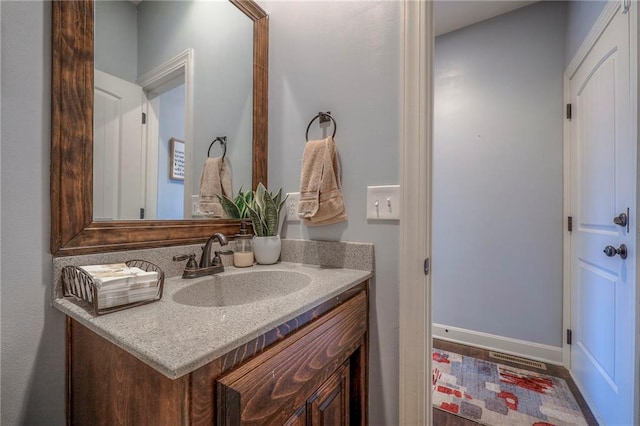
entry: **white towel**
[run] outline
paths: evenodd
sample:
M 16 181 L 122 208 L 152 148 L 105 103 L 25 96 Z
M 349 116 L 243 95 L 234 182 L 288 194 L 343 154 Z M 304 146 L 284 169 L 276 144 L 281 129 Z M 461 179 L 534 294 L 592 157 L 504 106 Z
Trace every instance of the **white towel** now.
M 203 168 L 200 180 L 199 199 L 199 213 L 210 214 L 216 217 L 225 217 L 224 211 L 217 196 L 224 195 L 229 198 L 233 197 L 232 193 L 231 174 L 230 168 L 226 160 L 221 157 L 207 158 Z

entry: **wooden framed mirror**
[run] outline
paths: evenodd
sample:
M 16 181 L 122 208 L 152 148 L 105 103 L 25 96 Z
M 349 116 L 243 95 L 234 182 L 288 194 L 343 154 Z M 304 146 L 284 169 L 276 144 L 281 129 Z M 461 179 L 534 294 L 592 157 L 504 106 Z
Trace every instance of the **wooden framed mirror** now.
M 93 0 L 53 0 L 53 35 L 51 187 L 51 253 L 58 256 L 200 243 L 218 231 L 230 235 L 239 232 L 240 220 L 218 219 L 95 221 L 93 217 L 93 152 L 94 10 Z M 267 186 L 268 82 L 268 16 L 253 0 L 229 0 L 253 21 L 253 107 L 252 182 L 254 189 L 261 181 Z

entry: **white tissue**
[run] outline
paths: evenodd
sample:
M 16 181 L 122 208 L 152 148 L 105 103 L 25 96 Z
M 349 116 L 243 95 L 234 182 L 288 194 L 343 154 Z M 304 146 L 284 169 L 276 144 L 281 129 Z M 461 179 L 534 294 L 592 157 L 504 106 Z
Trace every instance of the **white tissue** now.
M 83 266 L 79 267 L 92 276 L 97 289 L 99 309 L 111 307 L 152 299 L 157 295 L 157 289 L 159 274 L 154 271 L 145 271 L 137 267 L 129 267 L 123 263 L 118 264 L 96 265 Z

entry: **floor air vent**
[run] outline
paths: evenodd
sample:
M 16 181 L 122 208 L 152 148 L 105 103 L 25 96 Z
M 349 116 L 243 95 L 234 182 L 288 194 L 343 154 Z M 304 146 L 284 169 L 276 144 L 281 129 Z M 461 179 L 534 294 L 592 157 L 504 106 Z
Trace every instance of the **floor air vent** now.
M 546 370 L 547 369 L 545 364 L 540 362 L 527 359 L 511 355 L 490 351 L 489 352 L 489 356 L 492 358 L 504 361 L 506 361 L 535 368 Z

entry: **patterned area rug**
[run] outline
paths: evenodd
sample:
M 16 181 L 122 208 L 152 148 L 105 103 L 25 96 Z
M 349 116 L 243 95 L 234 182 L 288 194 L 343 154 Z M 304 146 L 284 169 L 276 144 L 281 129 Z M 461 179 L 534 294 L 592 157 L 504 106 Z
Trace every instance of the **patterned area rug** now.
M 433 349 L 433 401 L 434 407 L 483 424 L 495 426 L 502 425 L 533 425 L 537 426 L 588 425 L 566 382 L 562 379 L 440 350 Z

